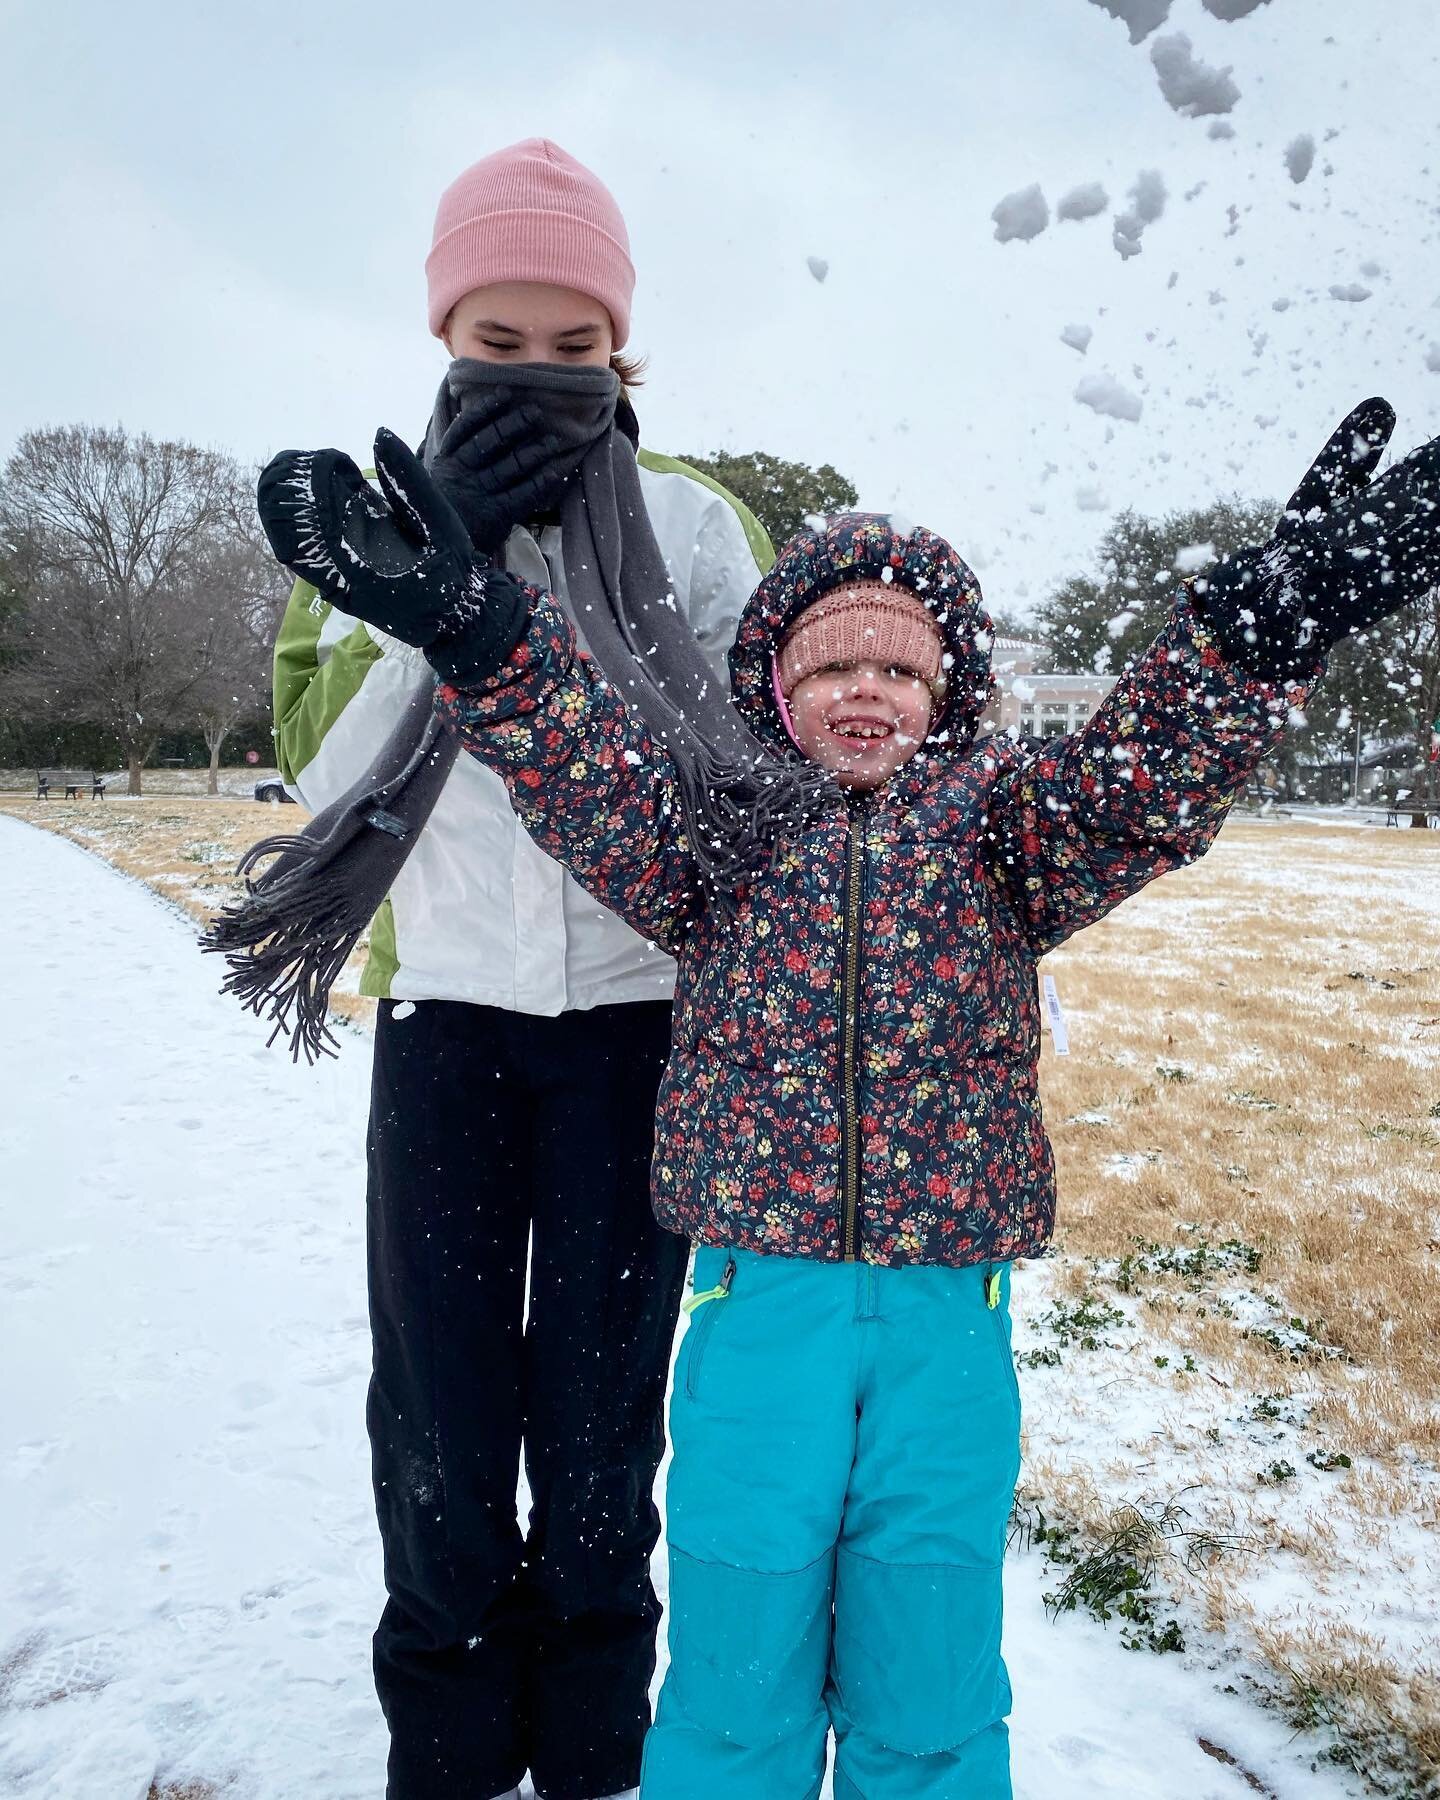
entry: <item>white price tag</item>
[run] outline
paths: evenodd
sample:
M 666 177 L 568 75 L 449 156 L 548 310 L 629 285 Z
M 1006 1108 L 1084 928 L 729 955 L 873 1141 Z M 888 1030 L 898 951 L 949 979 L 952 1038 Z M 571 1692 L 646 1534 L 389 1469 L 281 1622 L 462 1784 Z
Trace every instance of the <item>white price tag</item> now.
M 1042 988 L 1047 1024 L 1052 1036 L 1053 1049 L 1058 1057 L 1069 1055 L 1068 1033 L 1054 978 L 1046 973 L 1042 978 Z

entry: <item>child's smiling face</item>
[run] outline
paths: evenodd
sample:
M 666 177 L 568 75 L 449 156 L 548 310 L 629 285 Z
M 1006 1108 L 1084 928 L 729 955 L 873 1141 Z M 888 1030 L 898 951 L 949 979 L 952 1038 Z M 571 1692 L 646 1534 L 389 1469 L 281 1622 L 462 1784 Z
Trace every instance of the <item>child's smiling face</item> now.
M 863 661 L 830 665 L 800 680 L 788 700 L 795 738 L 805 755 L 826 769 L 844 787 L 866 792 L 881 787 L 911 758 L 926 737 L 935 707 L 929 686 L 917 672 L 902 665 Z

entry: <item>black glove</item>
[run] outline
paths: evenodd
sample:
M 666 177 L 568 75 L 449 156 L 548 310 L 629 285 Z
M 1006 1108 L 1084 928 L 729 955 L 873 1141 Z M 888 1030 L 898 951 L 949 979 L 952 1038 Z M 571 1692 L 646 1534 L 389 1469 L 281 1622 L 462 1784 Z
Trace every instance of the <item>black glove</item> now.
M 475 548 L 498 554 L 513 527 L 551 509 L 577 465 L 577 455 L 548 424 L 543 410 L 532 402 L 515 406 L 512 391 L 501 387 L 451 421 L 429 463 L 427 473 L 464 522 Z
M 525 631 L 530 606 L 525 589 L 512 575 L 475 551 L 465 526 L 404 442 L 383 427 L 375 439 L 375 468 L 381 491 L 377 493 L 350 458 L 335 450 L 281 453 L 266 466 L 257 485 L 257 505 L 263 528 L 278 560 L 346 611 L 423 651 L 442 679 L 459 687 L 476 685 L 499 669 Z
M 1268 544 L 1235 552 L 1220 563 L 1197 593 L 1201 610 L 1214 629 L 1227 659 L 1262 679 L 1275 682 L 1312 675 L 1330 646 L 1420 597 L 1440 581 L 1440 437 L 1420 447 L 1372 483 L 1371 479 L 1395 426 L 1395 412 L 1385 400 L 1373 397 L 1355 409 L 1332 435 L 1290 501 Z

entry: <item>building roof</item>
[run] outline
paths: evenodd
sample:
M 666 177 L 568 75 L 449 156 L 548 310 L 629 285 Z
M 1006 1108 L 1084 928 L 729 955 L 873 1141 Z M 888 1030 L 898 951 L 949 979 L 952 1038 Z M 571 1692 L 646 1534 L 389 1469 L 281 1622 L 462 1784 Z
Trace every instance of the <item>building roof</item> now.
M 1011 691 L 1017 691 L 1019 684 L 1038 689 L 1042 686 L 1050 690 L 1073 692 L 1102 688 L 1107 691 L 1115 684 L 1116 676 L 1096 674 L 1055 674 L 1043 672 L 1035 672 L 1030 674 L 1017 675 L 1010 678 Z

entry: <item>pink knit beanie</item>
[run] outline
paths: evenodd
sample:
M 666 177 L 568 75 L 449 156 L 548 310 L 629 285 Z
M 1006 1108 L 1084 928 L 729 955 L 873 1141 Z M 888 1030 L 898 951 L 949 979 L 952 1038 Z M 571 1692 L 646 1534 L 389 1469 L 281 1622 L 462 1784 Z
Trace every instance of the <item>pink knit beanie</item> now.
M 891 584 L 860 579 L 825 595 L 802 612 L 778 653 L 777 670 L 779 686 L 787 698 L 804 679 L 831 664 L 869 661 L 911 668 L 924 679 L 937 699 L 944 692 L 943 643 L 940 629 L 920 599 Z
M 454 303 L 476 288 L 503 281 L 531 281 L 572 288 L 599 301 L 608 309 L 613 325 L 613 349 L 620 350 L 628 339 L 635 276 L 624 221 L 614 198 L 596 176 L 549 139 L 529 138 L 494 153 L 469 167 L 444 191 L 437 210 L 432 247 L 426 261 L 429 327 L 438 338 Z

